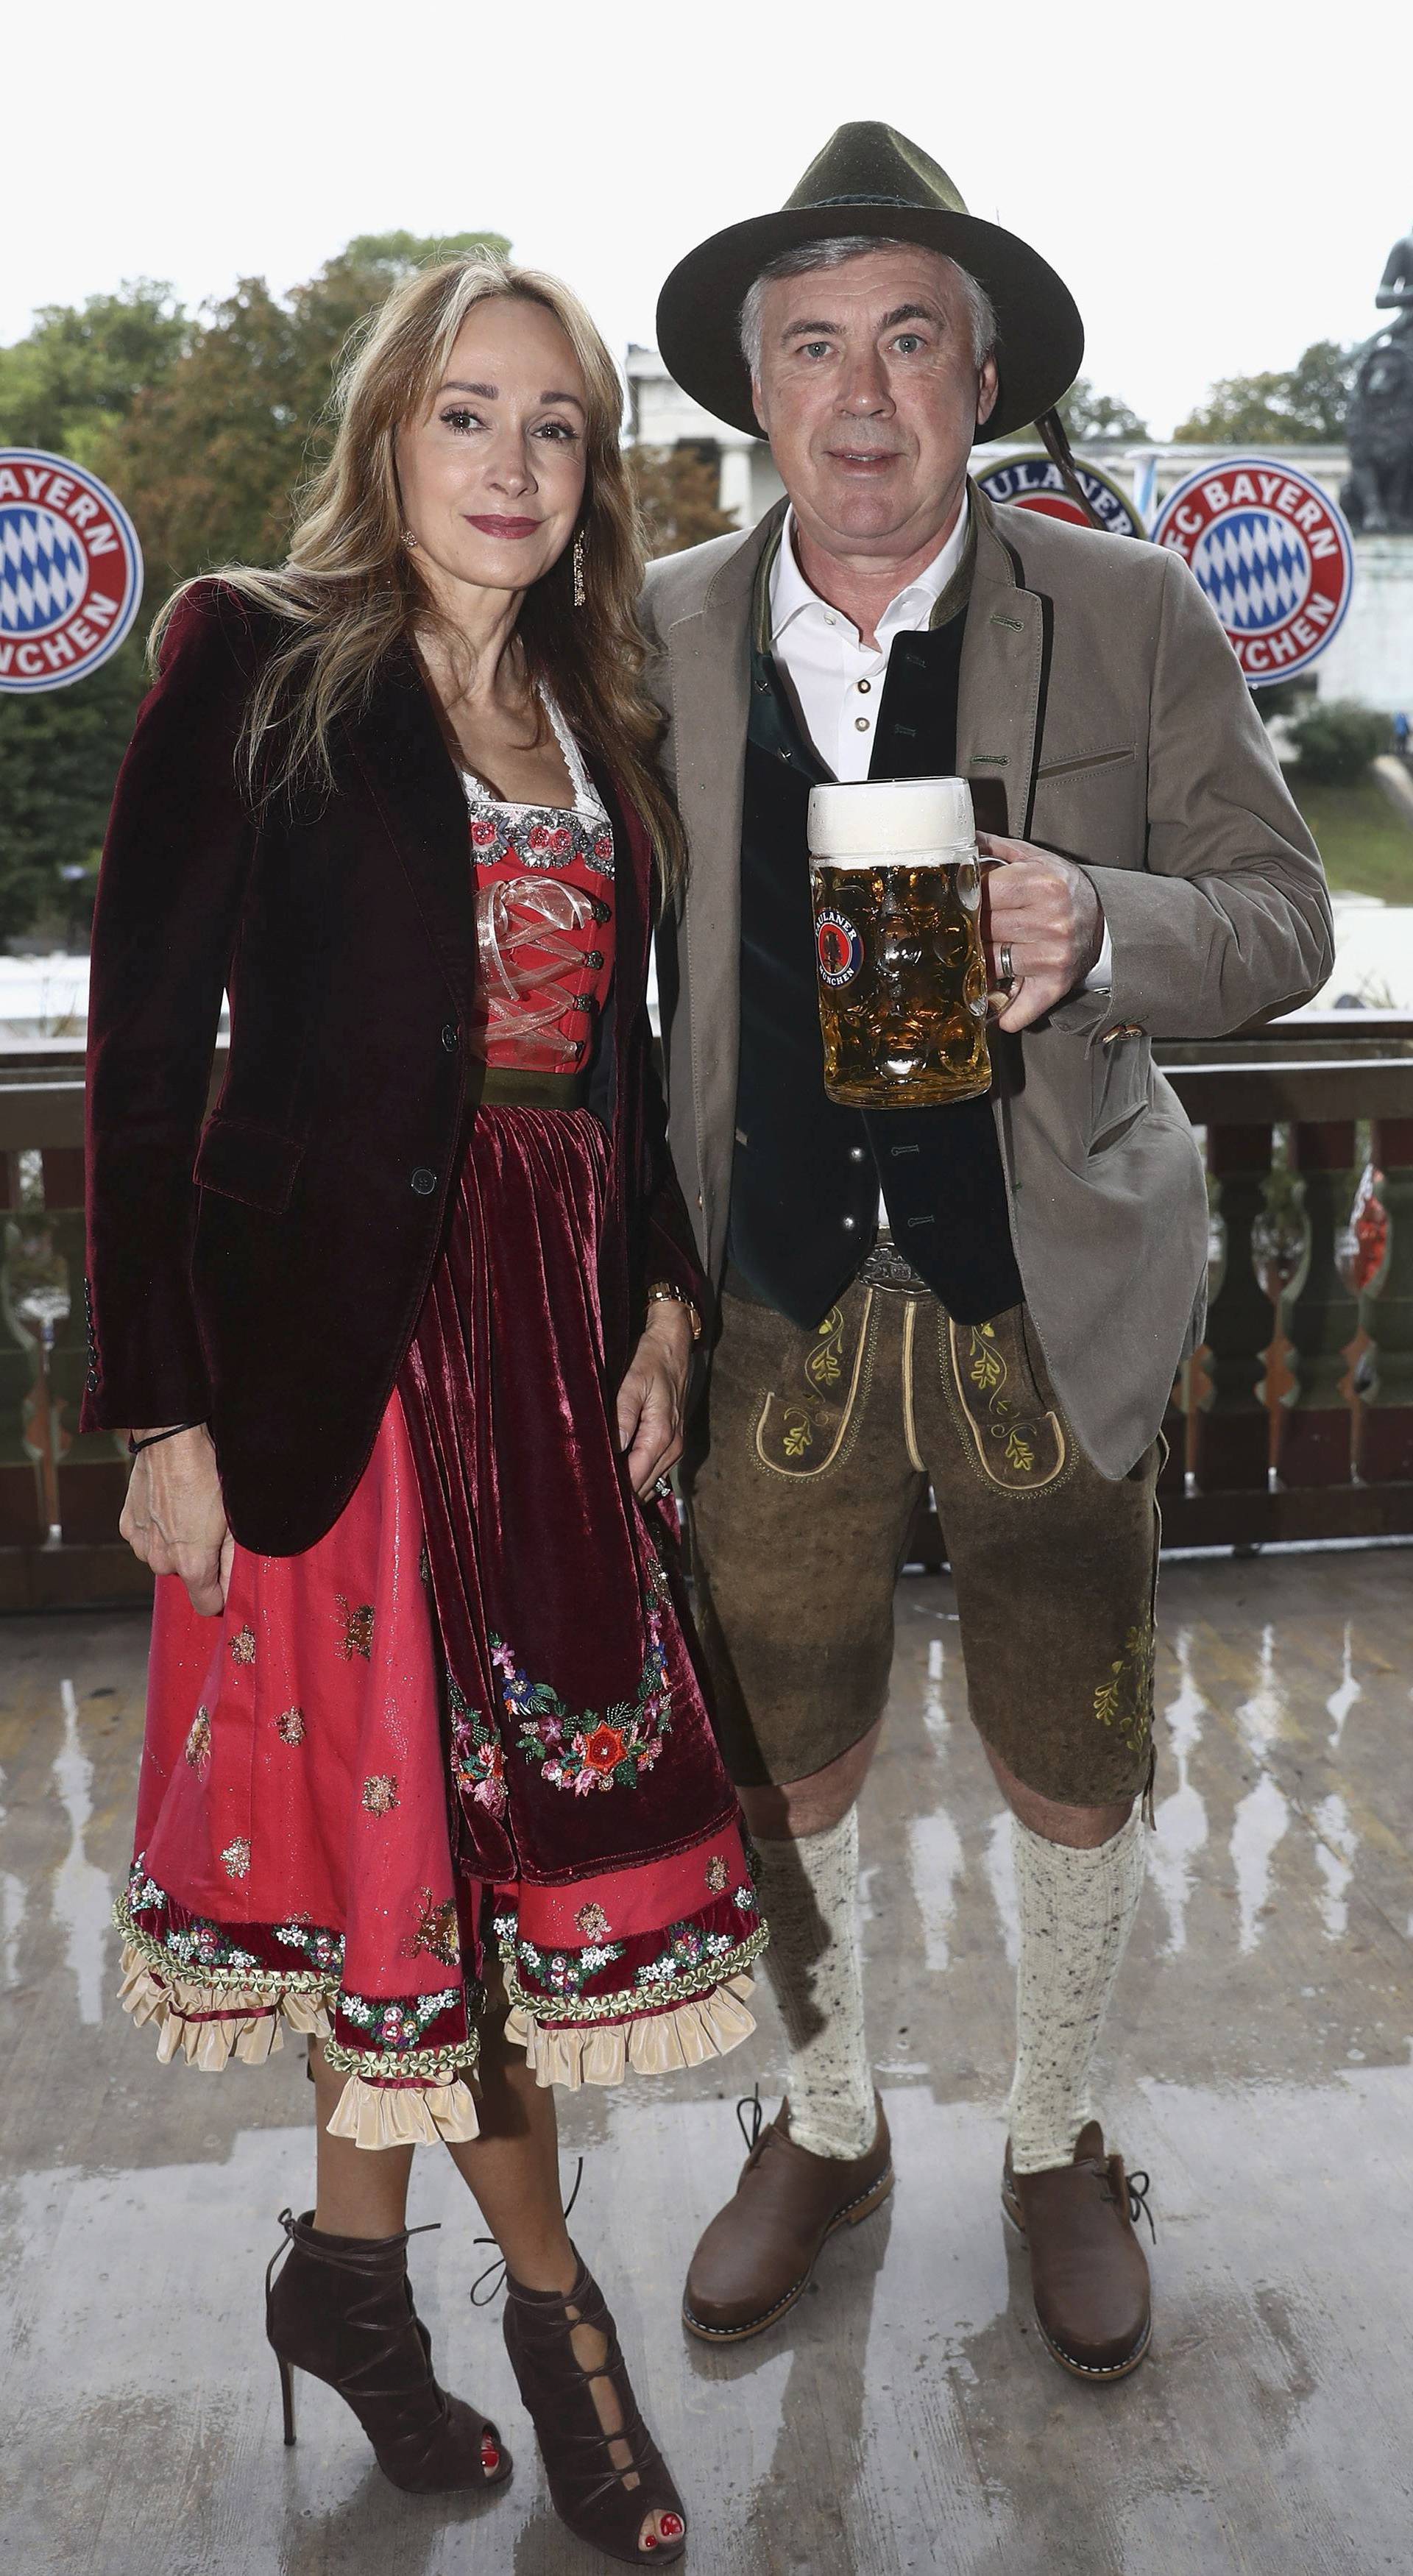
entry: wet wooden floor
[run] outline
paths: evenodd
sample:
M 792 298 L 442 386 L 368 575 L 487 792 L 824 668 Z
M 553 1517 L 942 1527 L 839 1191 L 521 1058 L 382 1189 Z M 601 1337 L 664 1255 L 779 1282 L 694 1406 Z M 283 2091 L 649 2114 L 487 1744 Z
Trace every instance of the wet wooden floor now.
M 1152 2176 L 1158 2326 L 1150 2363 L 1112 2391 L 1068 2381 L 1040 2349 L 997 2204 L 1015 1920 L 1004 1819 L 969 1725 L 947 1581 L 902 1584 L 891 1723 L 863 1816 L 871 2023 L 900 2177 L 889 2209 L 828 2252 L 817 2289 L 776 2332 L 730 2354 L 689 2345 L 676 2322 L 684 2260 L 738 2166 L 737 2093 L 779 2085 L 778 2032 L 767 2004 L 758 2037 L 717 2073 L 568 2104 L 565 2144 L 587 2158 L 576 2232 L 614 2297 L 641 2394 L 693 2510 L 693 2576 L 879 2576 L 937 2570 L 1016 2576 L 1359 2576 L 1409 2568 L 1413 2355 L 1413 1553 L 1396 1549 L 1173 1564 L 1164 1579 L 1157 1832 L 1143 1912 L 1110 2030 L 1105 2095 L 1112 2134 Z M 143 1622 L 119 1617 L 9 1622 L 0 1632 L 1 2311 L 0 2535 L 7 2567 L 142 2576 L 562 2576 L 601 2568 L 552 2519 L 500 2342 L 497 2313 L 472 2311 L 475 2218 L 446 2157 L 419 2157 L 412 2217 L 444 2224 L 414 2247 L 419 2296 L 450 2380 L 499 2417 L 520 2458 L 514 2486 L 475 2508 L 401 2498 L 379 2478 L 338 2400 L 305 2382 L 298 2449 L 284 2452 L 259 2288 L 281 2205 L 309 2198 L 309 2094 L 293 2049 L 262 2070 L 162 2070 L 113 2003 L 117 1952 L 107 1908 L 125 1866 L 140 1728 Z

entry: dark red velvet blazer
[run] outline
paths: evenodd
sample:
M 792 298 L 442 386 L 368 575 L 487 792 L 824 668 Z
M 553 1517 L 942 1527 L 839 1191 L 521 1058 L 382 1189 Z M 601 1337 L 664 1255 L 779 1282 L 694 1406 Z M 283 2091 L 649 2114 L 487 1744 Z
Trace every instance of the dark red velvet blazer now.
M 90 994 L 87 1155 L 90 1358 L 84 1429 L 210 1422 L 232 1531 L 248 1550 L 277 1555 L 305 1550 L 331 1526 L 364 1469 L 438 1255 L 446 1200 L 467 1136 L 466 1049 L 477 957 L 466 799 L 413 654 L 401 651 L 384 669 L 364 711 L 342 727 L 334 794 L 300 809 L 274 803 L 254 817 L 237 783 L 236 747 L 266 628 L 228 588 L 203 584 L 178 614 L 120 774 L 103 859 L 94 924 Z M 608 1381 L 616 1387 L 642 1323 L 645 1285 L 668 1277 L 702 1305 L 705 1293 L 668 1151 L 645 1000 L 654 878 L 645 828 L 596 772 L 618 834 L 615 990 L 599 1049 L 595 1100 L 612 1128 L 612 1182 L 600 1264 Z M 215 1111 L 205 1118 L 223 987 L 231 997 L 230 1065 Z

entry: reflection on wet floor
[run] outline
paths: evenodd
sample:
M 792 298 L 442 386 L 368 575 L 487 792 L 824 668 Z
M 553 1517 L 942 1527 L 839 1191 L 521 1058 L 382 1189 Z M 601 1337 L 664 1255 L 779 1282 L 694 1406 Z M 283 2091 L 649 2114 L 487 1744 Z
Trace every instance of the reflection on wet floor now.
M 1096 2393 L 1061 2376 L 1028 2329 L 1023 2260 L 1005 2240 L 996 2197 L 1010 2034 L 1015 1897 L 1006 1821 L 970 1726 L 952 1591 L 944 1578 L 903 1583 L 890 1722 L 863 1816 L 870 2017 L 900 2178 L 888 2210 L 828 2249 L 817 2289 L 775 2334 L 722 2353 L 683 2343 L 675 2308 L 686 2253 L 739 2164 L 735 2094 L 778 2084 L 778 2028 L 764 1999 L 759 2037 L 717 2075 L 569 2102 L 564 2141 L 588 2159 L 575 2230 L 613 2295 L 644 2401 L 694 2508 L 693 2576 L 972 2576 L 1360 2576 L 1409 2564 L 1407 2296 L 1413 2171 L 1413 1767 L 1409 1760 L 1413 1551 L 1175 1564 L 1164 1580 L 1153 1879 L 1112 2020 L 1104 2094 L 1110 2132 L 1153 2177 L 1158 2325 L 1152 2362 L 1121 2388 Z M 258 2289 L 282 2204 L 303 2205 L 310 2168 L 308 2093 L 297 2052 L 214 2079 L 158 2065 L 116 2009 L 109 1897 L 126 1863 L 140 1721 L 140 1620 L 12 1621 L 0 1634 L 0 1996 L 6 2076 L 0 2180 L 1 2526 L 15 2568 L 142 2576 L 594 2576 L 549 2512 L 493 2317 L 470 2309 L 474 2222 L 447 2158 L 419 2157 L 412 2216 L 444 2223 L 414 2246 L 419 2297 L 451 2380 L 501 2416 L 520 2461 L 512 2489 L 483 2505 L 402 2499 L 378 2477 L 337 2400 L 309 2388 L 296 2451 L 284 2453 Z

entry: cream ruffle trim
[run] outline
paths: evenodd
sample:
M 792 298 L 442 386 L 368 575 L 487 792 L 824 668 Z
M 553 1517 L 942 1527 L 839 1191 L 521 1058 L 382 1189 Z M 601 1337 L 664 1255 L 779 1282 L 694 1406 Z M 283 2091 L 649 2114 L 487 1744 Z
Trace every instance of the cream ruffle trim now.
M 137 2028 L 156 2023 L 159 2063 L 169 2063 L 179 2055 L 203 2071 L 220 2072 L 232 2058 L 247 2064 L 262 2063 L 283 2046 L 282 2023 L 296 2033 L 325 2038 L 330 2034 L 327 2012 L 317 1995 L 295 1991 L 282 1993 L 272 2011 L 270 1998 L 253 1991 L 205 1986 L 172 1976 L 157 1978 L 140 1952 L 129 1946 L 122 1953 L 123 1980 L 119 1998 Z
M 328 2121 L 328 2135 L 352 2141 L 357 2147 L 372 2150 L 427 2144 L 470 2142 L 480 2133 L 470 2086 L 460 2080 L 441 2086 L 375 2084 L 350 2073 L 333 2117 Z
M 753 1979 L 743 1974 L 730 1979 L 711 1993 L 662 2014 L 571 2030 L 542 2027 L 521 2004 L 507 2016 L 506 2037 L 525 2049 L 528 2064 L 541 2088 L 557 2083 L 573 2091 L 585 2083 L 609 2086 L 622 2084 L 627 2073 L 662 2074 L 696 2067 L 735 2048 L 756 2029 L 745 2000 L 753 1991 Z

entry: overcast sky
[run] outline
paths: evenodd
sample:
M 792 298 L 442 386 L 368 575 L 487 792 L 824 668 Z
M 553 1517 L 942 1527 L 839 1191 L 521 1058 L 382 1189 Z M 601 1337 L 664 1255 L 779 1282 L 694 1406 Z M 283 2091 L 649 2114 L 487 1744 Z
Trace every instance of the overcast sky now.
M 612 346 L 651 339 L 657 288 L 674 259 L 715 228 L 780 203 L 835 125 L 853 116 L 900 125 L 949 169 L 972 210 L 1025 234 L 1068 279 L 1087 322 L 1086 372 L 1166 433 L 1218 375 L 1288 365 L 1313 338 L 1361 339 L 1375 328 L 1374 292 L 1389 246 L 1413 221 L 1408 9 L 1366 0 L 1315 13 L 1286 0 L 1169 0 L 1160 8 L 937 0 L 640 0 L 567 8 L 558 0 L 403 0 L 396 6 L 325 0 L 130 0 L 124 8 L 76 6 L 10 13 L 3 53 L 6 207 L 0 343 L 22 335 L 41 302 L 75 302 L 140 274 L 166 279 L 193 305 L 256 273 L 281 290 L 308 275 L 352 234 L 398 227 L 429 234 L 486 225 L 508 233 L 520 258 L 565 274 L 587 299 Z

